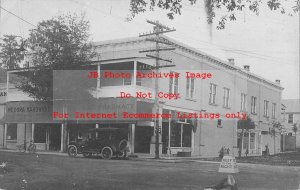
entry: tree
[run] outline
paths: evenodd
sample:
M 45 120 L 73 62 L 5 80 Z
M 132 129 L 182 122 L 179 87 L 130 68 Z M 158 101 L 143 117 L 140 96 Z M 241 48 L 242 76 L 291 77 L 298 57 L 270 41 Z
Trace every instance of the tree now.
M 23 40 L 18 37 L 20 36 L 10 35 L 4 35 L 4 38 L 2 39 L 2 43 L 0 43 L 1 50 L 0 55 L 1 62 L 0 63 L 0 68 L 4 69 L 5 70 L 17 69 L 20 68 L 19 62 L 20 63 L 24 58 L 24 52 L 22 46 L 22 45 L 24 42 Z
M 247 117 L 244 121 L 243 119 L 238 120 L 238 129 L 241 129 L 242 130 L 240 135 L 241 135 L 240 141 L 239 152 L 239 157 L 241 157 L 242 145 L 242 143 L 244 139 L 244 131 L 249 132 L 249 129 L 254 129 L 255 127 L 255 125 L 253 121 L 250 116 L 251 115 L 247 115 Z
M 298 128 L 296 122 L 295 124 L 294 122 L 293 127 L 292 129 L 295 134 L 295 143 L 296 141 Z
M 282 124 L 278 121 L 277 122 L 273 122 L 272 125 L 272 126 L 269 132 L 271 136 L 272 138 L 273 136 L 274 142 L 274 155 L 276 151 L 276 135 L 279 133 L 280 134 L 283 128 L 282 129 Z
M 65 85 L 64 89 L 53 89 L 53 70 L 71 70 L 82 69 L 82 67 L 88 63 L 96 56 L 95 49 L 89 41 L 89 22 L 85 20 L 85 16 L 73 14 L 74 15 L 61 15 L 48 20 L 41 21 L 36 28 L 31 30 L 29 37 L 26 41 L 27 52 L 26 55 L 30 65 L 30 68 L 25 72 L 17 74 L 22 78 L 16 85 L 16 87 L 38 100 L 48 101 L 53 99 L 53 94 L 61 90 L 73 90 L 74 93 L 69 93 L 67 94 L 79 95 L 78 90 L 81 90 L 83 98 L 84 97 L 90 96 L 87 85 L 81 85 L 84 89 L 72 88 L 75 86 Z M 15 48 L 11 50 L 6 45 L 1 47 L 6 51 L 10 50 L 11 51 L 16 52 L 19 51 Z M 83 80 L 78 80 L 83 76 L 74 77 L 75 80 L 68 80 L 74 83 L 74 81 L 83 82 Z M 13 61 L 16 66 L 20 59 L 17 59 Z M 64 84 L 68 81 L 60 81 Z M 68 78 L 65 76 L 64 80 Z
M 0 68 L 0 83 L 2 83 L 6 82 L 6 71 L 5 70 Z
M 232 21 L 236 20 L 236 13 L 245 10 L 243 9 L 248 9 L 257 15 L 259 14 L 259 8 L 261 4 L 266 4 L 271 11 L 279 11 L 283 14 L 287 14 L 291 16 L 295 13 L 299 11 L 300 4 L 300 0 L 294 0 L 294 4 L 291 8 L 291 10 L 287 10 L 290 8 L 285 6 L 286 0 L 205 0 L 205 9 L 208 23 L 212 23 L 214 18 L 216 17 L 216 10 L 226 10 L 227 13 L 221 16 L 218 22 L 217 29 L 225 29 L 225 24 L 228 20 Z M 133 19 L 137 14 L 145 12 L 147 8 L 151 11 L 153 11 L 155 7 L 168 11 L 167 16 L 170 19 L 174 19 L 175 15 L 180 15 L 184 5 L 182 0 L 131 0 L 129 10 L 131 14 L 128 19 L 129 20 Z M 197 0 L 188 0 L 191 5 L 196 4 Z

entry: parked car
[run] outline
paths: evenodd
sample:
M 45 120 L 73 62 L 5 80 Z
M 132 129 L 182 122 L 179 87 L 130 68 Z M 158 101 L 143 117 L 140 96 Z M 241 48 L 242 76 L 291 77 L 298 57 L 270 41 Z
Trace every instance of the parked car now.
M 88 139 L 80 142 L 73 142 L 68 145 L 68 154 L 70 157 L 74 157 L 78 154 L 83 154 L 84 157 L 90 157 L 93 155 L 99 155 L 104 159 L 110 159 L 113 157 L 126 158 L 127 154 L 129 150 L 128 146 L 128 142 L 124 137 L 124 129 L 118 128 L 109 128 L 105 127 L 107 128 L 97 128 L 89 130 Z

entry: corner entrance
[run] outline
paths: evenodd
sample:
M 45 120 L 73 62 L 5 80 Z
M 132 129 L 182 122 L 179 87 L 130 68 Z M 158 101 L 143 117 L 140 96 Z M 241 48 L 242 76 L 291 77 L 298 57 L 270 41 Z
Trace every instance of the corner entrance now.
M 135 128 L 135 134 L 134 151 L 136 153 L 150 153 L 150 145 L 151 137 L 153 134 L 153 127 L 149 126 L 140 126 Z

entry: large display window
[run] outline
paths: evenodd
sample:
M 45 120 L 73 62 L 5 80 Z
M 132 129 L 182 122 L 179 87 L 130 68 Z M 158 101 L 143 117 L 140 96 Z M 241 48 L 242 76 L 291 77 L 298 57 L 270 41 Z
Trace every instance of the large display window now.
M 17 140 L 17 124 L 8 124 L 7 131 L 7 140 Z

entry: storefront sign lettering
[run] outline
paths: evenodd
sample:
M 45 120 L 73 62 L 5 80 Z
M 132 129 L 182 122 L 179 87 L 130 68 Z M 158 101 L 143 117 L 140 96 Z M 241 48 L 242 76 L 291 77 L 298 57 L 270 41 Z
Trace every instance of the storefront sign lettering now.
M 44 107 L 7 107 L 7 112 L 13 113 L 24 112 L 48 112 L 49 110 L 47 106 L 42 106 Z
M 7 92 L 0 92 L 0 97 L 2 97 L 7 96 Z

